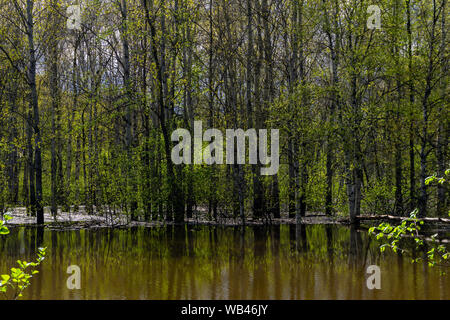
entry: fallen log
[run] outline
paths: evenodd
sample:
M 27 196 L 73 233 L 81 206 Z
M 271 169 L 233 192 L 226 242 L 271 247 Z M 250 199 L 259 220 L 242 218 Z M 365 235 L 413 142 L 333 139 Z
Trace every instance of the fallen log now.
M 403 221 L 409 219 L 410 219 L 410 217 L 406 217 L 387 215 L 361 215 L 356 217 L 359 220 L 384 220 Z M 450 219 L 437 217 L 427 217 L 423 218 L 417 218 L 418 221 L 430 222 L 441 223 L 450 223 Z
M 433 238 L 431 237 L 426 235 L 420 234 L 418 235 L 402 234 L 401 233 L 400 237 L 405 238 L 418 238 L 424 241 L 429 242 L 435 242 L 441 244 L 450 244 L 450 239 L 448 238 L 437 238 L 439 237 Z M 356 231 L 362 233 L 367 233 L 369 228 L 361 228 Z

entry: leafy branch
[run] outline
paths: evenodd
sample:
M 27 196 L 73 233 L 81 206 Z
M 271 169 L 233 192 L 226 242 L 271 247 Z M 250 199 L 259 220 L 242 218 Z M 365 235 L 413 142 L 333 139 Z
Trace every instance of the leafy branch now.
M 400 225 L 394 226 L 388 223 L 384 222 L 375 227 L 369 228 L 369 233 L 375 235 L 377 240 L 386 239 L 388 242 L 380 246 L 380 251 L 384 252 L 386 248 L 391 248 L 394 252 L 405 253 L 410 252 L 407 249 L 399 247 L 399 242 L 402 237 L 409 236 L 413 237 L 415 242 L 416 246 L 420 248 L 425 246 L 424 242 L 419 233 L 424 222 L 417 218 L 418 209 L 415 209 L 410 215 L 410 217 L 404 220 Z M 448 262 L 450 258 L 450 253 L 443 244 L 439 244 L 436 238 L 437 234 L 431 236 L 433 247 L 427 251 L 427 259 L 429 267 L 437 265 L 444 266 L 449 266 Z M 423 259 L 421 258 L 412 259 L 412 262 L 417 262 Z
M 23 296 L 23 292 L 31 283 L 31 278 L 40 271 L 35 270 L 42 262 L 45 258 L 46 248 L 39 248 L 38 251 L 37 258 L 35 262 L 30 262 L 19 260 L 17 262 L 19 266 L 16 268 L 11 268 L 11 274 L 4 274 L 0 275 L 0 293 L 8 300 L 16 300 Z M 9 230 L 6 226 L 6 222 L 12 218 L 6 214 L 4 217 L 5 220 L 0 220 L 0 235 L 4 235 L 9 234 Z M 28 268 L 31 271 L 27 271 Z
M 385 237 L 389 242 L 380 246 L 380 251 L 384 252 L 387 247 L 391 248 L 395 252 L 408 252 L 408 250 L 400 248 L 398 245 L 400 238 L 408 235 L 413 237 L 417 247 L 424 247 L 424 242 L 421 238 L 419 232 L 424 222 L 416 217 L 419 210 L 415 209 L 410 215 L 410 217 L 406 219 L 398 226 L 393 226 L 388 223 L 383 222 L 376 227 L 371 227 L 368 233 L 376 235 L 377 241 Z M 427 257 L 428 265 L 431 266 L 439 265 L 449 267 L 450 253 L 443 244 L 439 244 L 436 238 L 437 234 L 431 235 L 431 242 L 433 245 L 427 252 Z M 437 183 L 442 184 L 446 183 L 447 178 L 443 177 L 438 178 L 435 174 L 425 179 L 427 185 L 436 181 Z M 445 176 L 450 176 L 450 169 L 445 170 Z M 412 260 L 413 263 L 423 259 L 417 258 Z

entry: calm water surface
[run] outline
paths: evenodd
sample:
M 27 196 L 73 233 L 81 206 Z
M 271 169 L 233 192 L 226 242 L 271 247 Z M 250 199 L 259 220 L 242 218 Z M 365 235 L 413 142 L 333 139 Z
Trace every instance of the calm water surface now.
M 295 226 L 283 225 L 268 227 L 220 227 L 202 226 L 143 228 L 56 231 L 32 227 L 13 228 L 10 235 L 0 238 L 0 274 L 7 272 L 17 259 L 34 259 L 37 247 L 46 246 L 48 253 L 38 273 L 24 294 L 24 299 L 450 299 L 450 269 L 444 276 L 439 268 L 430 268 L 424 263 L 412 264 L 409 257 L 398 255 L 391 252 L 380 254 L 377 244 L 366 232 L 343 226 L 319 225 Z M 370 290 L 366 288 L 367 267 L 373 264 L 381 267 L 381 290 Z M 69 276 L 66 272 L 68 265 L 78 265 L 81 269 L 81 290 L 67 290 L 66 281 Z

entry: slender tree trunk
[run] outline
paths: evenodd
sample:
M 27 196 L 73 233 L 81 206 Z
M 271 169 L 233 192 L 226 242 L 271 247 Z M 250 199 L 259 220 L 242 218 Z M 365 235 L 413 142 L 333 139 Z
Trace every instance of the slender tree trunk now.
M 297 160 L 296 164 L 296 170 L 295 174 L 296 178 L 296 219 L 297 223 L 301 220 L 300 217 L 304 217 L 306 214 L 306 187 L 308 178 L 307 175 L 307 163 L 306 156 L 308 147 L 307 146 L 307 142 L 304 137 L 301 144 L 303 157 L 301 162 Z M 303 24 L 303 11 L 304 1 L 302 0 L 298 4 L 298 26 L 296 30 L 298 32 L 299 44 L 299 78 L 301 85 L 304 85 L 305 75 L 304 47 Z M 301 99 L 301 103 L 305 105 L 304 97 L 302 93 Z M 302 106 L 303 109 L 307 106 Z
M 126 112 L 125 135 L 127 159 L 126 169 L 127 193 L 130 199 L 129 208 L 131 216 L 131 220 L 133 221 L 137 219 L 136 213 L 138 205 L 135 196 L 137 193 L 136 181 L 134 176 L 133 141 L 133 122 L 132 111 L 133 101 L 131 84 L 130 73 L 130 59 L 128 35 L 129 30 L 128 25 L 128 17 L 127 0 L 121 0 L 121 5 L 120 7 L 122 19 L 121 30 L 121 34 L 123 53 L 122 60 L 124 85 L 127 98 L 126 105 Z
M 72 66 L 72 85 L 73 91 L 72 104 L 72 108 L 70 118 L 68 116 L 67 123 L 68 132 L 67 135 L 67 151 L 66 174 L 66 185 L 65 189 L 66 197 L 69 201 L 65 203 L 67 203 L 69 211 L 71 203 L 69 202 L 74 200 L 71 198 L 71 194 L 72 164 L 72 158 L 73 124 L 75 120 L 75 116 L 78 105 L 78 76 L 77 55 L 79 42 L 76 37 L 75 41 L 73 57 Z
M 289 186 L 289 218 L 293 218 L 295 216 L 296 202 L 298 167 L 298 147 L 297 142 L 296 131 L 291 122 L 288 140 L 288 144 Z M 292 49 L 291 50 L 289 68 L 289 99 L 291 112 L 293 112 L 294 106 L 293 95 L 295 86 L 297 85 L 298 73 L 298 36 L 297 31 L 298 17 L 297 19 L 298 11 L 298 2 L 294 0 L 291 3 L 291 7 L 292 13 L 291 22 L 293 26 L 291 42 Z
M 448 145 L 448 136 L 449 120 L 448 108 L 444 107 L 447 95 L 447 83 L 444 78 L 441 78 L 440 83 L 442 94 L 442 101 L 439 105 L 438 114 L 441 115 L 438 120 L 438 130 L 436 147 L 437 173 L 438 177 L 444 177 L 446 168 L 446 164 Z M 447 0 L 442 0 L 441 5 L 442 16 L 441 19 L 441 40 L 440 57 L 441 75 L 447 75 L 447 60 L 445 55 L 446 43 L 446 6 Z M 447 203 L 446 197 L 447 189 L 447 184 L 437 184 L 437 214 L 443 217 L 446 213 Z
M 253 15 L 254 9 L 252 6 L 252 1 L 247 0 L 247 34 L 248 38 L 246 58 L 246 93 L 247 115 L 247 128 L 254 128 L 256 123 L 256 129 L 258 129 L 258 120 L 254 121 L 254 116 L 252 98 L 253 76 L 254 72 L 253 67 L 254 52 L 253 33 Z M 264 212 L 263 205 L 262 185 L 261 184 L 258 165 L 252 165 L 253 193 L 253 217 L 256 219 L 261 218 Z M 259 118 L 258 117 L 255 113 L 255 118 Z M 260 43 L 260 49 L 262 46 Z
M 169 193 L 169 199 L 167 216 L 168 220 L 172 218 L 172 211 L 169 207 L 173 207 L 175 222 L 184 222 L 184 205 L 182 199 L 182 190 L 176 181 L 173 163 L 171 159 L 171 141 L 166 121 L 166 111 L 164 90 L 166 81 L 162 79 L 166 77 L 164 70 L 164 63 L 160 63 L 160 59 L 157 50 L 156 31 L 153 22 L 150 17 L 147 0 L 143 0 L 143 4 L 145 13 L 146 21 L 149 25 L 152 42 L 151 44 L 153 61 L 156 65 L 157 75 L 157 90 L 156 94 L 159 106 L 159 120 L 164 142 L 164 150 L 167 168 L 168 180 L 170 190 Z M 162 19 L 162 23 L 164 23 L 164 19 Z M 161 52 L 164 52 L 163 47 Z
M 33 14 L 34 0 L 27 0 L 27 5 L 26 9 L 27 13 L 26 17 L 27 21 L 27 34 L 29 50 L 28 80 L 28 84 L 30 88 L 30 116 L 32 112 L 32 125 L 34 132 L 34 163 L 30 164 L 30 185 L 30 189 L 32 212 L 36 211 L 36 224 L 42 224 L 44 221 L 44 213 L 42 199 L 42 165 L 41 148 L 42 142 L 40 128 L 38 98 L 36 84 L 36 58 L 34 42 L 34 27 Z M 31 130 L 29 130 L 29 154 L 33 153 L 31 146 Z M 35 191 L 34 188 L 34 182 L 35 184 Z
M 51 124 L 52 128 L 51 147 L 51 213 L 54 219 L 56 218 L 58 207 L 58 202 L 60 199 L 59 191 L 60 191 L 59 185 L 61 184 L 58 174 L 60 170 L 58 165 L 59 163 L 58 158 L 61 159 L 61 154 L 57 155 L 61 144 L 59 136 L 59 101 L 58 76 L 58 54 L 57 31 L 54 29 L 58 27 L 56 16 L 54 12 L 50 12 L 49 20 L 53 22 L 53 27 L 51 31 L 51 35 L 49 47 L 49 51 L 47 55 L 50 78 L 51 111 Z M 56 5 L 55 1 L 52 1 L 49 8 L 51 11 L 56 10 Z
M 403 213 L 404 206 L 403 201 L 403 195 L 402 180 L 403 176 L 402 159 L 402 136 L 399 132 L 399 130 L 395 130 L 401 121 L 402 98 L 404 94 L 401 81 L 400 58 L 400 50 L 398 40 L 396 35 L 394 32 L 394 40 L 393 53 L 396 69 L 397 67 L 396 76 L 396 84 L 397 98 L 396 109 L 394 112 L 395 118 L 395 124 L 393 124 L 394 131 L 393 135 L 395 150 L 395 158 L 394 162 L 395 170 L 395 200 L 394 211 L 396 215 L 401 216 Z M 396 22 L 400 20 L 400 1 L 396 0 L 394 4 L 393 12 Z
M 13 205 L 17 204 L 18 200 L 19 182 L 19 166 L 18 147 L 14 141 L 19 134 L 17 128 L 17 120 L 15 115 L 17 111 L 17 101 L 16 103 L 18 87 L 17 86 L 17 82 L 14 81 L 10 89 L 12 91 L 9 95 L 9 105 L 8 130 L 8 143 L 7 166 L 7 170 L 8 184 L 9 194 L 8 198 L 9 202 Z
M 415 152 L 414 148 L 415 144 L 415 133 L 414 135 L 415 130 L 413 114 L 414 105 L 415 101 L 415 90 L 413 74 L 413 67 L 412 63 L 413 61 L 412 40 L 411 17 L 411 9 L 410 0 L 406 0 L 407 25 L 408 47 L 408 73 L 410 78 L 408 82 L 409 90 L 409 102 L 410 114 L 409 137 L 409 176 L 410 184 L 409 188 L 410 206 L 409 208 L 411 212 L 416 206 L 416 195 L 415 172 Z
M 183 46 L 184 74 L 186 82 L 184 96 L 185 111 L 187 115 L 189 124 L 187 125 L 191 130 L 191 136 L 194 136 L 193 127 L 194 129 L 194 115 L 192 93 L 192 62 L 193 54 L 192 50 L 191 27 L 191 21 L 189 20 L 183 24 L 185 24 L 184 36 L 185 43 Z M 187 178 L 186 212 L 187 219 L 193 217 L 193 209 L 195 202 L 195 198 L 193 181 L 194 171 L 194 165 L 190 164 L 188 168 L 189 170 Z M 183 6 L 184 13 L 190 11 L 186 3 Z M 191 147 L 191 160 L 194 156 L 194 151 Z M 213 125 L 209 124 L 210 128 Z
M 430 38 L 428 58 L 427 72 L 425 82 L 425 90 L 422 102 L 422 112 L 423 120 L 421 134 L 420 166 L 421 169 L 420 174 L 420 193 L 418 206 L 419 206 L 419 217 L 425 217 L 427 213 L 428 196 L 427 191 L 427 186 L 425 182 L 427 175 L 427 160 L 429 152 L 428 147 L 429 131 L 428 133 L 429 119 L 429 100 L 432 90 L 432 78 L 434 66 L 434 56 L 433 58 L 434 50 L 436 25 L 437 21 L 436 17 L 437 13 L 436 0 L 433 0 L 433 17 L 432 21 Z
M 214 125 L 214 118 L 215 114 L 214 109 L 214 67 L 213 44 L 214 46 L 213 37 L 213 0 L 209 0 L 209 51 L 208 78 L 209 94 L 208 99 L 209 115 L 208 124 L 211 129 Z M 211 168 L 211 179 L 209 205 L 209 212 L 213 216 L 214 220 L 217 220 L 217 208 L 218 204 L 216 187 L 217 171 L 217 167 L 214 163 Z

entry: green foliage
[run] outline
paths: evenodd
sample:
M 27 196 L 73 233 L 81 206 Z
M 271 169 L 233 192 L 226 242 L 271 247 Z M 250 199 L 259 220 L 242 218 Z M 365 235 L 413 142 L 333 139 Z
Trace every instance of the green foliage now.
M 57 2 L 58 10 L 47 0 L 32 12 L 37 57 L 42 57 L 43 64 L 37 72 L 39 131 L 42 135 L 42 167 L 52 171 L 42 177 L 43 206 L 48 206 L 53 200 L 67 212 L 70 205 L 85 205 L 90 213 L 102 214 L 109 210 L 135 216 L 167 212 L 172 205 L 169 197 L 173 188 L 183 200 L 194 199 L 195 205 L 205 207 L 215 202 L 225 212 L 236 197 L 237 181 L 230 166 L 220 165 L 210 168 L 198 164 L 169 170 L 167 166 L 171 146 L 170 131 L 182 127 L 191 130 L 193 119 L 223 131 L 230 128 L 279 128 L 281 167 L 276 182 L 263 177 L 263 188 L 253 189 L 254 173 L 248 166 L 244 166 L 244 206 L 250 209 L 255 191 L 269 197 L 267 203 L 278 200 L 284 209 L 295 192 L 305 203 L 308 211 L 323 211 L 329 206 L 339 215 L 348 215 L 351 198 L 346 186 L 363 186 L 355 203 L 361 204 L 361 214 L 381 212 L 404 211 L 410 195 L 416 195 L 416 188 L 433 168 L 439 168 L 449 159 L 434 156 L 433 147 L 439 136 L 447 132 L 446 87 L 448 76 L 442 63 L 433 60 L 446 58 L 445 44 L 440 44 L 446 26 L 439 2 L 410 1 L 402 4 L 392 0 L 376 1 L 382 9 L 382 30 L 367 30 L 367 3 L 360 1 L 278 1 L 249 2 L 253 18 L 247 17 L 246 1 L 218 1 L 210 9 L 193 1 L 157 1 L 147 7 L 145 1 L 125 1 L 127 9 L 117 3 L 95 0 L 82 7 L 83 31 L 78 33 L 65 28 L 65 19 L 58 13 L 65 10 L 66 4 Z M 23 72 L 30 62 L 21 5 L 0 7 L 0 87 L 4 89 L 0 104 L 0 213 L 8 205 L 28 204 L 32 198 L 25 190 L 27 160 L 33 148 L 24 125 L 34 120 L 21 117 L 28 115 L 30 83 Z M 428 191 L 426 209 L 431 209 L 437 195 Z M 424 185 L 445 183 L 441 179 L 430 177 Z M 279 193 L 276 198 L 271 189 L 275 184 Z M 177 183 L 168 181 L 172 173 Z M 300 171 L 299 181 L 292 183 Z
M 23 296 L 23 292 L 31 283 L 31 278 L 40 271 L 35 270 L 41 263 L 44 260 L 46 252 L 46 248 L 39 248 L 38 251 L 37 258 L 35 262 L 30 262 L 19 260 L 17 260 L 18 268 L 11 268 L 11 274 L 6 274 L 0 275 L 0 291 L 6 299 L 10 299 L 15 300 Z
M 15 300 L 23 296 L 23 292 L 31 283 L 31 278 L 40 271 L 35 270 L 42 262 L 45 258 L 46 248 L 39 248 L 38 251 L 37 258 L 35 262 L 29 262 L 21 260 L 17 260 L 18 268 L 11 268 L 11 274 L 4 274 L 0 275 L 0 291 L 6 299 L 10 299 Z M 11 219 L 11 217 L 7 215 L 3 216 L 5 220 L 0 220 L 0 235 L 5 235 L 9 233 L 9 229 L 5 226 L 5 222 L 6 221 Z
M 445 176 L 443 177 L 437 177 L 436 174 L 433 175 L 426 178 L 425 180 L 425 184 L 428 185 L 436 182 L 438 184 L 443 185 L 447 182 L 450 177 L 450 169 L 447 169 L 445 172 Z M 448 212 L 448 216 L 450 217 L 450 209 Z
M 6 221 L 10 220 L 13 218 L 8 215 L 4 215 L 4 217 L 2 217 L 6 220 L 0 220 L 0 235 L 4 235 L 9 234 L 9 230 L 6 226 Z
M 394 197 L 395 191 L 394 187 L 387 182 L 387 179 L 377 179 L 366 191 L 362 203 L 362 208 L 363 212 L 374 213 L 378 212 L 387 213 L 392 213 L 394 209 Z
M 416 208 L 410 215 L 410 217 L 402 221 L 401 225 L 393 226 L 389 223 L 383 222 L 376 227 L 372 227 L 369 229 L 369 233 L 375 235 L 377 240 L 384 240 L 387 242 L 380 246 L 380 251 L 384 252 L 387 247 L 398 253 L 409 253 L 408 249 L 400 247 L 399 245 L 401 238 L 409 236 L 414 239 L 414 244 L 417 249 L 428 248 L 420 234 L 421 226 L 425 223 L 417 217 L 418 210 Z M 437 234 L 431 235 L 431 242 L 429 243 L 432 247 L 427 251 L 427 261 L 429 266 L 444 265 L 448 265 L 450 253 L 445 246 L 441 244 L 436 240 Z M 417 262 L 423 258 L 416 258 L 411 261 L 413 262 Z

